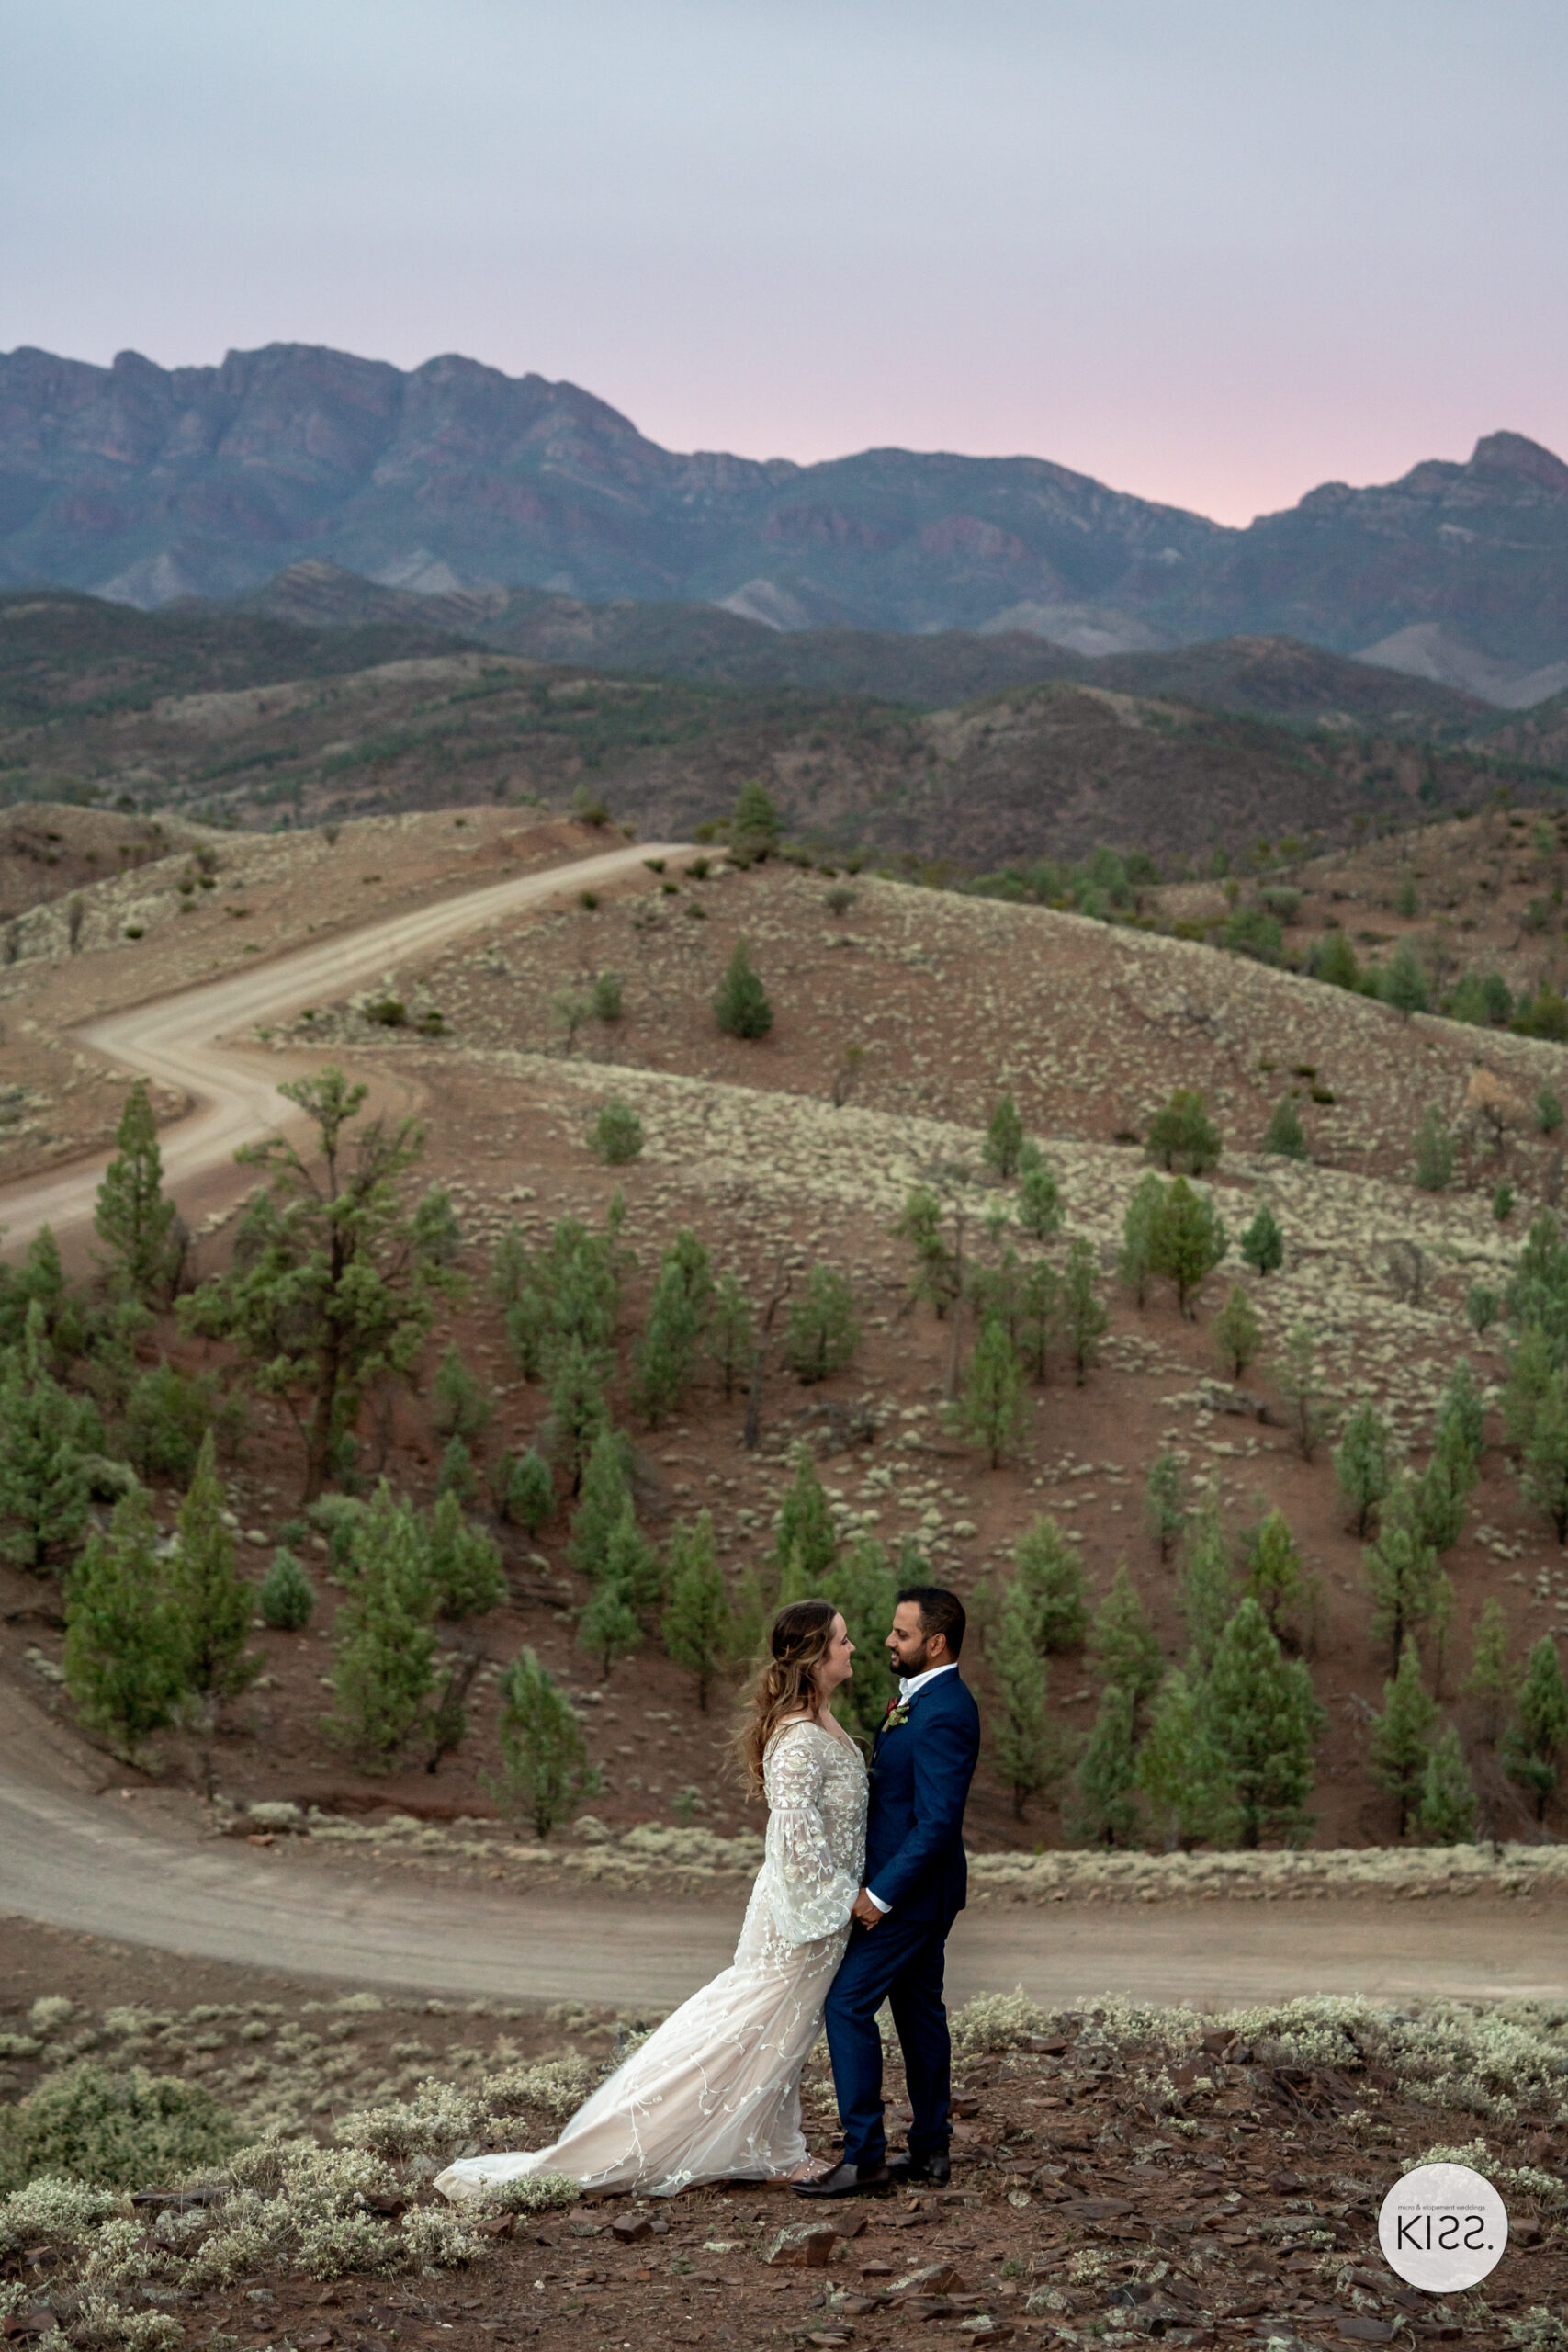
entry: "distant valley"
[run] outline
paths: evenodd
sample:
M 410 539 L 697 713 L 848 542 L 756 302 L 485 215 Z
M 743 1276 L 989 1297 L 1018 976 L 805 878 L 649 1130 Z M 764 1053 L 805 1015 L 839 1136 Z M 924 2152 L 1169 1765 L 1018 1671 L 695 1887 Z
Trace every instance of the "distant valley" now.
M 1326 485 L 1242 530 L 1119 492 L 1048 460 L 874 450 L 819 465 L 665 451 L 590 392 L 449 355 L 410 371 L 321 348 L 279 344 L 205 368 L 165 369 L 130 352 L 105 369 L 26 348 L 0 356 L 0 586 L 65 585 L 152 610 L 191 599 L 243 599 L 303 564 L 468 608 L 460 631 L 495 641 L 569 629 L 563 605 L 612 616 L 572 625 L 601 642 L 542 657 L 695 672 L 698 655 L 732 683 L 822 685 L 837 663 L 841 689 L 929 701 L 866 637 L 945 639 L 946 695 L 990 691 L 1084 659 L 1151 658 L 1214 639 L 1285 638 L 1512 709 L 1535 707 L 1568 688 L 1568 465 L 1523 435 L 1493 432 L 1465 462 L 1427 460 L 1386 486 Z

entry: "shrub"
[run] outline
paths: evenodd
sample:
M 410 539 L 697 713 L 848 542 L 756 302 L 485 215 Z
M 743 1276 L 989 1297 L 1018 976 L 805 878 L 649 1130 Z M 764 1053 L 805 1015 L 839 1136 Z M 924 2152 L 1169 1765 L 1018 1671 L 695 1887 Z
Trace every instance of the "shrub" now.
M 767 1035 L 773 1025 L 773 1011 L 762 982 L 752 966 L 746 941 L 742 936 L 737 943 L 713 1005 L 716 1024 L 723 1033 L 740 1039 L 756 1040 Z
M 434 1379 L 432 1393 L 432 1419 L 436 1431 L 445 1438 L 456 1436 L 468 1442 L 482 1434 L 494 1416 L 495 1401 L 488 1387 L 468 1367 L 455 1342 L 445 1350 Z
M 84 2061 L 55 2075 L 14 2106 L 0 2107 L 0 2190 L 9 2193 L 47 2174 L 103 2187 L 141 2188 L 224 2162 L 241 2138 L 233 2118 L 202 2086 L 149 2074 L 139 2066 L 120 2073 Z
M 1554 1135 L 1563 1126 L 1564 1111 L 1561 1097 L 1549 1086 L 1543 1084 L 1538 1089 L 1534 1101 L 1535 1123 L 1539 1132 L 1544 1135 Z
M 1151 1122 L 1145 1142 L 1146 1158 L 1170 1171 L 1182 1162 L 1192 1174 L 1202 1174 L 1218 1164 L 1223 1148 L 1221 1136 L 1208 1115 L 1200 1091 L 1177 1088 Z
M 259 1612 L 266 1624 L 274 1630 L 295 1632 L 303 1630 L 309 1623 L 315 1605 L 315 1590 L 296 1555 L 288 1548 L 279 1548 L 257 1594 Z
M 830 888 L 825 895 L 824 903 L 829 911 L 836 917 L 842 917 L 856 902 L 857 894 L 852 888 L 840 882 Z
M 1310 962 L 1311 975 L 1321 982 L 1353 992 L 1360 990 L 1361 971 L 1352 944 L 1343 929 L 1336 928 L 1325 933 L 1313 951 Z
M 1280 962 L 1283 947 L 1283 937 L 1280 921 L 1264 908 L 1252 907 L 1235 910 L 1219 933 L 1220 944 L 1228 950 L 1270 965 Z
M 639 1158 L 644 1147 L 644 1132 L 640 1117 L 634 1108 L 616 1097 L 603 1105 L 588 1132 L 587 1143 L 594 1157 L 605 1165 L 624 1165 Z
M 602 1023 L 613 1023 L 622 1019 L 624 1011 L 622 981 L 619 975 L 610 969 L 599 971 L 592 983 L 590 997 L 593 1017 Z

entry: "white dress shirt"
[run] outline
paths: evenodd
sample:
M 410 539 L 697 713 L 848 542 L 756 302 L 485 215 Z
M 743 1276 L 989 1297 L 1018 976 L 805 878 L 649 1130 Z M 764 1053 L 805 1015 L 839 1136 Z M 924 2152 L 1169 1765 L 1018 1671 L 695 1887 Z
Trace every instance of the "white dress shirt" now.
M 956 1670 L 956 1661 L 951 1661 L 932 1668 L 929 1668 L 911 1678 L 900 1677 L 900 1704 L 908 1704 L 929 1684 L 942 1674 Z M 886 1915 L 892 1906 L 881 1900 L 867 1887 L 867 1898 L 880 1913 Z

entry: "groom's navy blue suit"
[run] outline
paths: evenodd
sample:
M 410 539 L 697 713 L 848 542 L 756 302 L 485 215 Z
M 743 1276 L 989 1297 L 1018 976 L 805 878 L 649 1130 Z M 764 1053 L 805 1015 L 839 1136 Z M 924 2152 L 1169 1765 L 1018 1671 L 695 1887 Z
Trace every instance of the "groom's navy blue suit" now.
M 879 1731 L 874 1747 L 866 1849 L 865 1888 L 888 1909 L 874 1929 L 853 1926 L 842 1964 L 828 1995 L 824 2019 L 844 2137 L 844 2162 L 872 2167 L 885 2158 L 881 2041 L 874 2016 L 886 1997 L 904 2057 L 913 2117 L 907 2144 L 913 2157 L 946 2152 L 949 2141 L 951 2052 L 942 1992 L 945 1939 L 966 1897 L 966 1862 L 961 1837 L 964 1809 L 978 1751 L 980 1715 L 956 1669 L 939 1673 L 910 1699 L 908 1721 Z

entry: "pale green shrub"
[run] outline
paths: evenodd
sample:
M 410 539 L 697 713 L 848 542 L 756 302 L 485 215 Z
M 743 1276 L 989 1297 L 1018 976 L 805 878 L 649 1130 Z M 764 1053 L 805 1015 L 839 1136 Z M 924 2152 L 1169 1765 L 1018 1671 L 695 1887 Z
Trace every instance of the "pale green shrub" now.
M 61 2028 L 74 2016 L 74 2004 L 65 1996 L 41 1996 L 34 2001 L 28 2012 L 28 2024 L 34 2034 L 46 2035 Z
M 234 2120 L 204 2087 L 172 2076 L 153 2076 L 139 2066 L 116 2074 L 96 2064 L 80 2064 L 65 2069 L 14 2106 L 0 2108 L 0 2188 L 20 2187 L 36 2174 L 51 2173 L 132 2188 L 226 2158 L 239 2136 Z
M 385 2160 L 401 2161 L 417 2154 L 448 2157 L 453 2148 L 476 2135 L 484 2109 L 474 2095 L 431 2077 L 419 2085 L 412 2101 L 393 2102 L 353 2112 L 340 2119 L 335 2131 L 340 2143 Z
M 416 2267 L 460 2267 L 478 2258 L 484 2249 L 485 2240 L 451 2207 L 415 2207 L 402 2216 L 400 2233 L 407 2259 Z
M 85 2238 L 107 2219 L 124 2211 L 123 2195 L 73 2179 L 46 2174 L 36 2177 L 0 2202 L 0 2253 L 33 2244 L 70 2244 Z
M 1047 2033 L 1050 2022 L 1046 2014 L 1018 1987 L 1010 1995 L 980 1995 L 954 2013 L 950 2022 L 953 2047 L 967 2052 L 998 2052 L 1018 2046 L 1028 2039 Z
M 470 2201 L 472 2211 L 532 2214 L 560 2209 L 577 2202 L 581 2194 L 581 2183 L 559 2173 L 544 2172 L 521 2176 L 508 2181 L 488 2183 L 479 2197 Z
M 1535 2306 L 1522 2314 L 1506 2319 L 1508 2352 L 1568 2352 L 1568 2324 L 1544 2307 Z

